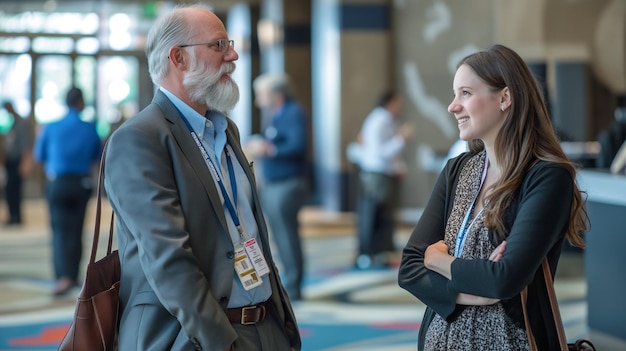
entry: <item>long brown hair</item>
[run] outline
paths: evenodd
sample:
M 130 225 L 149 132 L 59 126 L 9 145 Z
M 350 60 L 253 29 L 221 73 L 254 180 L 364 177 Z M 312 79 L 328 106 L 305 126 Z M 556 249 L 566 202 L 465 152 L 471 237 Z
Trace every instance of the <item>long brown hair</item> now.
M 527 172 L 539 160 L 546 161 L 563 165 L 570 173 L 574 182 L 573 200 L 570 212 L 570 220 L 566 235 L 567 240 L 574 246 L 581 247 L 586 246 L 581 234 L 587 230 L 588 218 L 581 192 L 576 183 L 576 169 L 563 152 L 549 117 L 543 95 L 539 85 L 528 66 L 516 52 L 502 45 L 494 45 L 484 50 L 470 55 L 461 60 L 458 66 L 467 65 L 494 91 L 499 91 L 508 86 L 512 102 L 502 127 L 495 140 L 495 156 L 502 168 L 501 178 L 494 184 L 486 211 L 486 224 L 500 239 L 504 239 L 507 233 L 503 220 L 505 211 L 511 204 Z M 485 149 L 482 140 L 471 140 L 469 144 L 470 151 L 476 152 Z

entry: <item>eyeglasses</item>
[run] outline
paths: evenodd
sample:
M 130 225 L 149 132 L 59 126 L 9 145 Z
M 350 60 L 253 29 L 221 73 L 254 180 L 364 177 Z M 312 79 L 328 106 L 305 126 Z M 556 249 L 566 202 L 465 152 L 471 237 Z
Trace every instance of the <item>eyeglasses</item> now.
M 188 47 L 202 45 L 206 45 L 209 47 L 217 47 L 219 52 L 227 52 L 230 48 L 234 48 L 234 40 L 224 39 L 219 39 L 212 41 L 203 43 L 179 45 L 179 47 Z

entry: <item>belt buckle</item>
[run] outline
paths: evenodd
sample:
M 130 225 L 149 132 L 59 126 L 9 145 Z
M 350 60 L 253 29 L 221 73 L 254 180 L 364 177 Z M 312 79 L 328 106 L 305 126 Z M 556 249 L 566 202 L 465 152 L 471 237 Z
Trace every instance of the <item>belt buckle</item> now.
M 256 323 L 256 321 L 251 322 L 247 322 L 246 319 L 246 311 L 249 310 L 253 310 L 257 308 L 257 306 L 245 306 L 241 308 L 241 319 L 240 324 L 243 325 L 251 325 Z

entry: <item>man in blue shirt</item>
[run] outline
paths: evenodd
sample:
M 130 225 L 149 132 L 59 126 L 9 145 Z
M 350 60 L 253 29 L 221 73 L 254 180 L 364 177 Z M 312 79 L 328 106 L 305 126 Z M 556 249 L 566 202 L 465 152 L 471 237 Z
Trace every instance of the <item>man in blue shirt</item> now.
M 44 126 L 35 143 L 35 160 L 43 165 L 47 181 L 46 192 L 53 238 L 52 243 L 53 260 L 56 284 L 53 290 L 53 295 L 63 295 L 78 284 L 78 276 L 82 252 L 82 240 L 83 226 L 87 204 L 93 190 L 92 169 L 99 162 L 101 154 L 101 143 L 94 124 L 82 121 L 79 114 L 85 106 L 82 91 L 73 86 L 66 95 L 68 111 L 65 117 L 60 120 Z

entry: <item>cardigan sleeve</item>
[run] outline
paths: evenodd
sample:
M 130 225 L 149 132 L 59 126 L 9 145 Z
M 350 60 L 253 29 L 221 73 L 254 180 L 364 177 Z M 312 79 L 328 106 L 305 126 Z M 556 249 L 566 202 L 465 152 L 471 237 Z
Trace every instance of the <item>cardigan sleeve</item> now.
M 462 165 L 469 157 L 463 155 L 449 161 L 446 166 L 440 174 L 426 206 L 403 251 L 401 263 L 399 270 L 398 281 L 399 285 L 435 311 L 439 315 L 445 318 L 451 316 L 457 307 L 456 302 L 458 291 L 449 285 L 447 279 L 441 275 L 426 268 L 424 264 L 424 254 L 427 247 L 431 244 L 444 239 L 446 224 L 454 197 L 454 188 L 458 172 Z

